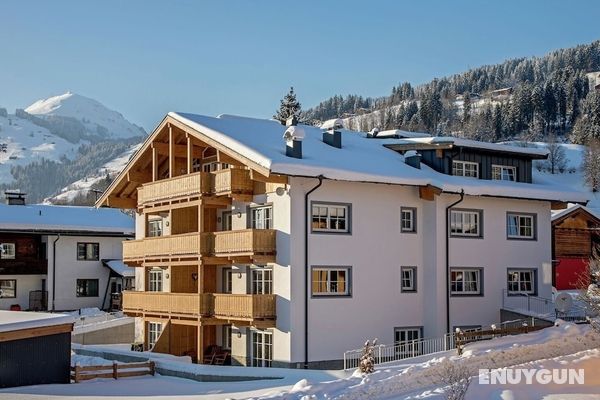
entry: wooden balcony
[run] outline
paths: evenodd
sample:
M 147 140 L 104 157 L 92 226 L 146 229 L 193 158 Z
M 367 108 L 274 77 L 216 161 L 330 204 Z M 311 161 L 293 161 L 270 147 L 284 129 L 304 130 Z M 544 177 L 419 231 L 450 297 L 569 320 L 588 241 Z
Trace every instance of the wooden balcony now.
M 123 261 L 135 263 L 150 258 L 179 257 L 196 257 L 200 256 L 201 240 L 201 233 L 191 233 L 187 234 L 153 237 L 139 240 L 123 241 Z
M 276 311 L 276 295 L 225 294 L 207 293 L 203 294 L 189 293 L 123 291 L 123 311 L 131 316 L 152 315 L 175 317 L 206 318 L 213 319 L 213 323 L 219 324 L 219 320 L 235 323 L 264 327 L 275 327 Z
M 240 200 L 250 200 L 252 196 L 254 187 L 249 170 L 238 168 L 231 168 L 210 173 L 204 172 L 198 172 L 156 181 L 143 184 L 138 190 L 138 207 L 155 204 L 185 200 L 203 195 L 222 196 L 228 196 Z
M 123 311 L 130 315 L 153 314 L 172 316 L 179 316 L 198 317 L 212 314 L 212 299 L 209 294 L 185 293 L 151 292 L 131 291 L 123 291 Z

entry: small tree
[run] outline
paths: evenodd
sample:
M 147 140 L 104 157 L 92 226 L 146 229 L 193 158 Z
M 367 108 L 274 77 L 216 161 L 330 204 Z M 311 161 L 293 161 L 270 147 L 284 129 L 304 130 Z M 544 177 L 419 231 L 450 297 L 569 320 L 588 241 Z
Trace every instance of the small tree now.
M 588 143 L 585 150 L 583 160 L 583 171 L 586 184 L 589 185 L 593 192 L 597 192 L 600 188 L 600 140 L 596 139 L 591 139 Z
M 547 161 L 547 169 L 554 175 L 557 171 L 563 173 L 566 168 L 567 160 L 566 155 L 564 149 L 558 141 L 555 135 L 551 134 L 548 139 L 547 148 L 549 153 Z
M 283 98 L 280 103 L 280 107 L 274 115 L 273 118 L 280 121 L 283 125 L 289 117 L 293 115 L 299 118 L 301 111 L 301 104 L 297 99 L 293 87 L 290 87 L 290 90 Z
M 441 365 L 439 376 L 441 382 L 445 385 L 444 389 L 444 397 L 448 400 L 463 400 L 465 397 L 471 382 L 471 375 L 467 366 L 461 362 L 453 362 L 449 360 L 444 360 Z
M 581 276 L 578 278 L 577 285 L 581 290 L 579 297 L 579 299 L 585 306 L 588 319 L 592 328 L 596 331 L 600 333 L 600 254 L 600 250 L 596 245 L 593 249 L 588 268 L 589 275 Z
M 375 372 L 374 364 L 375 365 L 374 351 L 374 347 L 377 343 L 377 339 L 374 339 L 372 343 L 367 340 L 365 344 L 363 349 L 363 353 L 360 359 L 359 369 L 361 373 L 368 374 Z

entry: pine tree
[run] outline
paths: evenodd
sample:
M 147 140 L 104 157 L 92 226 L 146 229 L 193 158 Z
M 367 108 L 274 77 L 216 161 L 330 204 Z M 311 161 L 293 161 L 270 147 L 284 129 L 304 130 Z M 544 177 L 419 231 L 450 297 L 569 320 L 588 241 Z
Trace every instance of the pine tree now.
M 280 121 L 283 124 L 285 124 L 288 118 L 293 115 L 299 118 L 301 111 L 301 104 L 297 99 L 293 87 L 290 87 L 290 91 L 286 94 L 282 100 L 281 99 L 279 110 L 274 114 L 273 118 Z
M 584 155 L 582 168 L 584 173 L 585 183 L 591 188 L 593 192 L 597 192 L 600 188 L 600 140 L 596 139 L 593 139 L 588 142 Z

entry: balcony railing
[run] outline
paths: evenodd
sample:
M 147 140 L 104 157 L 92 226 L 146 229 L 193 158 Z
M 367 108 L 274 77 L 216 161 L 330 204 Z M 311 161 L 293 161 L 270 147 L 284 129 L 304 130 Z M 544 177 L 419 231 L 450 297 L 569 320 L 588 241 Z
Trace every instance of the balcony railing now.
M 143 184 L 138 190 L 138 205 L 142 205 L 150 203 L 185 197 L 205 194 L 216 195 L 231 195 L 240 194 L 251 195 L 253 192 L 253 182 L 250 176 L 250 171 L 245 169 L 237 168 L 230 168 L 210 173 L 204 172 L 198 172 L 156 181 Z
M 209 294 L 185 293 L 151 292 L 131 291 L 123 291 L 123 311 L 135 314 L 142 312 L 173 315 L 171 314 L 195 316 L 210 315 L 212 312 L 212 299 Z
M 194 317 L 202 316 L 220 319 L 248 321 L 274 319 L 276 318 L 276 295 L 226 294 L 211 294 L 153 292 L 123 291 L 123 311 L 130 314 L 151 313 L 166 315 L 188 315 Z
M 185 234 L 166 236 L 153 237 L 140 240 L 123 241 L 123 256 L 124 260 L 135 260 L 147 257 L 166 256 L 200 255 L 200 234 L 198 233 Z
M 226 231 L 202 234 L 202 250 L 203 254 L 219 256 L 253 254 L 274 254 L 276 250 L 276 237 L 275 230 L 269 229 L 246 229 L 244 230 L 238 230 Z
M 147 183 L 141 186 L 138 190 L 138 205 L 174 198 L 197 195 L 210 192 L 211 178 L 209 173 L 197 172 L 188 175 L 184 175 L 168 179 L 159 180 L 154 182 Z
M 276 315 L 276 303 L 275 295 L 227 294 L 213 294 L 214 298 L 214 316 L 217 318 L 240 320 L 271 319 L 275 319 Z

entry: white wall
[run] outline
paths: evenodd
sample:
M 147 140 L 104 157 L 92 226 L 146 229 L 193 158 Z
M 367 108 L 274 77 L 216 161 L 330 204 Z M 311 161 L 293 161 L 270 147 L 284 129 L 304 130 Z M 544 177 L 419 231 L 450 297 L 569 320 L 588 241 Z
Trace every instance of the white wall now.
M 73 236 L 61 236 L 56 243 L 56 287 L 55 310 L 73 310 L 81 308 L 92 307 L 102 308 L 102 304 L 107 287 L 109 269 L 103 266 L 100 260 L 105 259 L 122 259 L 122 242 L 124 238 L 116 237 Z M 76 297 L 76 279 L 99 279 L 99 297 Z M 77 260 L 77 242 L 92 242 L 99 243 L 99 261 L 83 261 Z M 52 310 L 53 272 L 53 243 L 57 236 L 48 236 L 48 307 Z M 105 305 L 109 305 L 109 294 L 107 296 Z
M 18 304 L 23 311 L 29 308 L 29 292 L 35 290 L 42 290 L 42 280 L 47 277 L 44 275 L 0 275 L 0 279 L 5 280 L 16 279 L 16 298 L 0 298 L 0 310 L 9 310 L 11 305 Z

